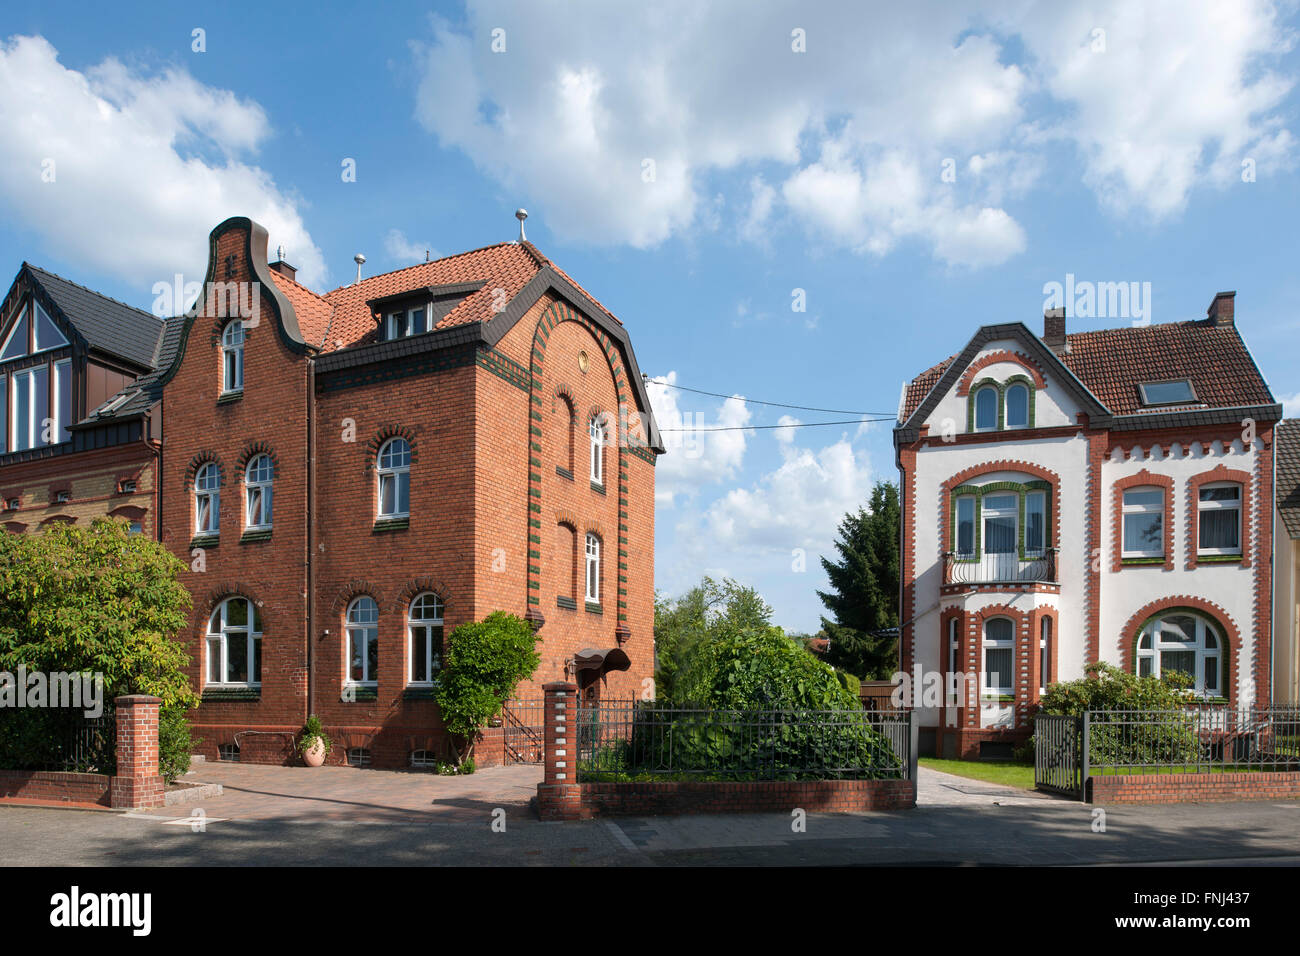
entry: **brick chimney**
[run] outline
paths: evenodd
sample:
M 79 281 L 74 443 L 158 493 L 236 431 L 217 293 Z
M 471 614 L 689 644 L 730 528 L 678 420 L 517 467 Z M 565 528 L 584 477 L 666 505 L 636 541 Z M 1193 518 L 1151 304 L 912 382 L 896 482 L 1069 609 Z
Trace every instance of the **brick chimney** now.
M 1064 306 L 1045 310 L 1044 315 L 1044 325 L 1043 342 L 1059 355 L 1066 350 L 1066 318 Z
M 270 264 L 270 268 L 291 280 L 296 281 L 296 267 L 294 267 L 282 259 L 280 259 Z
M 1235 291 L 1223 291 L 1216 294 L 1207 311 L 1207 317 L 1212 320 L 1215 326 L 1234 326 L 1234 313 Z

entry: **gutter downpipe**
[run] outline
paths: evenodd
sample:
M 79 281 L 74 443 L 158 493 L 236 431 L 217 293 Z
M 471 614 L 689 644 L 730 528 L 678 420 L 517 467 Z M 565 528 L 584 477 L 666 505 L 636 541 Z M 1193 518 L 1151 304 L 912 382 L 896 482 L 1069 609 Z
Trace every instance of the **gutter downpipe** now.
M 304 723 L 315 711 L 314 641 L 315 637 L 314 601 L 315 597 L 314 540 L 314 520 L 316 469 L 315 464 L 316 442 L 315 389 L 315 356 L 307 355 L 306 407 L 306 466 L 307 470 L 305 547 L 306 551 L 306 630 L 307 696 Z

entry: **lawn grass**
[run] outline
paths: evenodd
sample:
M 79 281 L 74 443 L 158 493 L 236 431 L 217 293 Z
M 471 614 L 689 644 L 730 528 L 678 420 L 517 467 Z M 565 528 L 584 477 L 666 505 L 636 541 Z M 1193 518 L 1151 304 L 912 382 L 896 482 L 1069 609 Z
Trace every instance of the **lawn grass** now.
M 942 772 L 993 783 L 1006 785 L 1028 790 L 1034 789 L 1034 764 L 1008 761 L 969 761 L 922 757 L 918 761 L 920 766 Z

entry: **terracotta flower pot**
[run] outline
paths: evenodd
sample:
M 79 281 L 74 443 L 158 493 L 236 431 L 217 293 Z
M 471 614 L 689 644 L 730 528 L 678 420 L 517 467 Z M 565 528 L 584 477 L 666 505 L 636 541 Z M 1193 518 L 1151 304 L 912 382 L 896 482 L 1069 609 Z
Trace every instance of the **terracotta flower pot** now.
M 307 766 L 312 767 L 318 767 L 322 765 L 326 756 L 326 750 L 322 741 L 317 737 L 311 746 L 302 752 L 303 759 Z

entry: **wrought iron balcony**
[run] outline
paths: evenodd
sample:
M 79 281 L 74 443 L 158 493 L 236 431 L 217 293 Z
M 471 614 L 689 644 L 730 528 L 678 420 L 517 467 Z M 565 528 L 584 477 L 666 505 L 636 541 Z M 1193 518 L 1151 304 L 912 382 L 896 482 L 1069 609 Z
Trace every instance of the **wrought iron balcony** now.
M 978 584 L 1058 582 L 1056 548 L 1035 551 L 1027 551 L 1022 559 L 1018 553 L 987 553 L 980 555 L 964 555 L 953 552 L 943 553 L 943 584 Z

